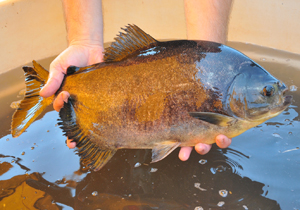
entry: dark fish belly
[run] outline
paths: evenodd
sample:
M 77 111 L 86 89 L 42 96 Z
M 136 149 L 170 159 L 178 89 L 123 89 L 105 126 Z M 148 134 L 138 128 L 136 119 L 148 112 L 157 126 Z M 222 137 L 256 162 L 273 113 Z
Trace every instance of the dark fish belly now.
M 152 126 L 149 128 L 145 125 L 145 129 L 141 129 L 140 126 L 133 123 L 122 127 L 113 125 L 105 128 L 100 128 L 100 126 L 96 126 L 90 134 L 92 140 L 96 144 L 101 147 L 105 146 L 106 147 L 120 149 L 124 148 L 139 149 L 151 149 L 160 143 L 168 141 L 176 141 L 181 143 L 181 146 L 194 146 L 195 144 L 200 142 L 209 144 L 214 143 L 214 139 L 217 134 L 217 127 L 204 122 L 199 122 L 191 120 L 192 121 L 182 122 L 182 123 L 170 126 Z

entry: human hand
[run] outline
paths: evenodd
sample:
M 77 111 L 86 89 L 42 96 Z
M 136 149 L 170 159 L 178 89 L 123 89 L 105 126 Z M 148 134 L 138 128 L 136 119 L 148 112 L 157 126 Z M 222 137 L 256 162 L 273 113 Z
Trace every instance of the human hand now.
M 218 135 L 215 140 L 217 145 L 221 148 L 225 148 L 229 146 L 230 145 L 232 140 L 224 135 L 220 134 L 222 135 Z M 180 151 L 178 156 L 180 160 L 184 161 L 188 160 L 192 150 L 192 147 L 181 147 Z M 212 145 L 205 144 L 201 143 L 199 143 L 195 145 L 195 149 L 198 153 L 202 155 L 207 154 L 210 150 L 212 146 Z
M 50 70 L 49 77 L 46 84 L 40 92 L 41 97 L 49 97 L 55 94 L 55 93 L 59 88 L 62 82 L 67 69 L 70 65 L 81 67 L 101 62 L 103 61 L 103 47 L 97 44 L 82 44 L 78 43 L 80 44 L 75 44 L 71 45 L 66 49 L 58 56 L 56 57 L 50 65 Z M 68 100 L 69 92 L 63 91 L 58 95 L 53 103 L 53 106 L 56 111 L 58 111 L 62 108 L 64 103 Z

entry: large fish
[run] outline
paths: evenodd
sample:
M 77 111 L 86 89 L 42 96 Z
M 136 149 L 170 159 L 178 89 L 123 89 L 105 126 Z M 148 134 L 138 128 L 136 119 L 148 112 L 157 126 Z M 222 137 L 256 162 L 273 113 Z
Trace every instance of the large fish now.
M 279 114 L 291 104 L 292 96 L 283 96 L 287 89 L 285 85 L 245 55 L 227 46 L 215 42 L 183 40 L 159 42 L 134 25 L 128 25 L 105 52 L 104 62 L 82 68 L 70 66 L 60 88 L 55 95 L 67 90 L 71 96 L 59 113 L 61 120 L 60 124 L 67 137 L 76 142 L 81 159 L 93 169 L 98 170 L 105 165 L 118 149 L 126 148 L 137 149 L 152 149 L 152 162 L 161 160 L 179 146 L 193 146 L 198 143 L 212 144 L 217 135 L 222 134 L 232 138 L 255 126 Z M 13 116 L 11 131 L 14 137 L 19 136 L 53 100 L 55 96 L 45 98 L 39 97 L 39 92 L 46 82 L 48 77 L 48 72 L 33 60 L 34 67 L 23 67 L 26 77 L 26 94 Z

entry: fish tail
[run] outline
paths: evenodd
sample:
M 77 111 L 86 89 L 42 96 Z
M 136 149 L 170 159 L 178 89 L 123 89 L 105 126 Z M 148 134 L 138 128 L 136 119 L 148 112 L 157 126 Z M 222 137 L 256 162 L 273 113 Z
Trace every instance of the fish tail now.
M 54 96 L 46 98 L 41 97 L 39 94 L 40 91 L 47 81 L 49 73 L 48 71 L 35 61 L 33 61 L 33 67 L 24 66 L 23 69 L 25 73 L 25 77 L 26 91 L 24 99 L 21 102 L 12 117 L 11 132 L 13 137 L 17 137 L 23 133 L 29 126 L 42 112 L 46 107 L 52 103 Z

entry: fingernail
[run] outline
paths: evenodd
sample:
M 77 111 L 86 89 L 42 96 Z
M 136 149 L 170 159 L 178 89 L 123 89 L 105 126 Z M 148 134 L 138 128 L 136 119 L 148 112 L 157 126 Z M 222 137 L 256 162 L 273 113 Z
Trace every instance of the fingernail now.
M 198 146 L 198 152 L 201 154 L 207 153 L 206 152 L 208 149 L 207 145 L 202 144 L 199 148 Z
M 65 93 L 62 93 L 62 96 L 61 96 L 64 102 L 67 103 L 68 103 L 68 98 Z
M 210 149 L 208 145 L 205 145 L 204 147 L 204 151 L 206 154 L 209 150 Z
M 226 138 L 222 137 L 219 139 L 219 143 L 222 145 L 224 145 L 225 139 Z

